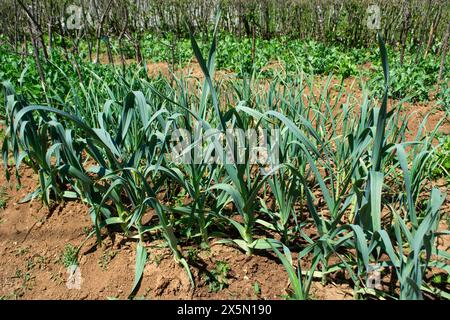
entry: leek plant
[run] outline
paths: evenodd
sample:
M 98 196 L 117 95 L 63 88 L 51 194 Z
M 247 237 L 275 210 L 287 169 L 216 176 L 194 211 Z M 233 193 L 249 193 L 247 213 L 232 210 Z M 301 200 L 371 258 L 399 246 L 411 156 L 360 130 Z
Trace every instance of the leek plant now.
M 372 294 L 382 297 L 389 294 L 366 286 L 365 280 L 374 264 L 390 269 L 400 283 L 400 299 L 421 299 L 422 291 L 437 292 L 423 282 L 429 266 L 448 269 L 436 256 L 445 261 L 449 255 L 434 248 L 437 231 L 444 194 L 433 186 L 434 156 L 441 146 L 436 139 L 444 119 L 430 132 L 426 132 L 426 117 L 415 136 L 408 141 L 410 116 L 401 115 L 401 101 L 388 111 L 389 77 L 388 59 L 383 39 L 379 38 L 384 81 L 383 97 L 379 108 L 373 93 L 361 82 L 363 96 L 360 102 L 344 90 L 342 83 L 333 88 L 331 74 L 319 89 L 312 76 L 298 69 L 296 73 L 275 74 L 271 83 L 255 69 L 245 77 L 217 82 L 215 75 L 216 55 L 220 53 L 217 43 L 217 17 L 207 58 L 203 55 L 192 32 L 190 36 L 191 46 L 205 78 L 201 82 L 189 76 L 178 76 L 149 78 L 144 69 L 103 71 L 87 65 L 82 67 L 90 80 L 78 84 L 70 80 L 67 69 L 54 64 L 56 85 L 44 93 L 46 103 L 39 104 L 34 97 L 18 94 L 9 82 L 4 82 L 5 136 L 2 149 L 4 165 L 9 179 L 9 166 L 12 160 L 18 179 L 22 164 L 30 166 L 38 176 L 39 188 L 23 200 L 28 201 L 39 196 L 46 205 L 74 199 L 87 203 L 97 239 L 101 242 L 103 229 L 118 230 L 136 243 L 136 270 L 132 293 L 136 293 L 147 258 L 146 242 L 155 234 L 162 236 L 177 262 L 184 267 L 193 284 L 194 279 L 182 249 L 183 245 L 195 238 L 203 247 L 223 243 L 236 246 L 249 255 L 272 249 L 286 269 L 291 283 L 293 299 L 307 299 L 313 281 L 320 279 L 325 283 L 336 270 L 346 272 L 355 288 L 355 297 Z M 228 147 L 239 145 L 238 137 L 227 135 L 228 130 L 240 132 L 266 132 L 268 155 L 278 154 L 278 162 L 255 163 L 253 145 L 245 138 L 240 150 Z M 178 142 L 183 146 L 177 155 L 192 161 L 179 161 L 172 155 Z M 142 217 L 150 210 L 156 218 L 144 225 Z M 175 202 L 176 194 L 186 195 L 187 201 L 182 204 Z M 64 78 L 67 83 L 66 91 L 55 86 Z M 305 260 L 312 261 L 307 271 L 301 267 Z M 189 137 L 175 136 L 181 130 L 188 132 Z M 427 205 L 423 205 L 424 193 L 430 194 Z M 207 151 L 195 161 L 199 149 Z M 291 252 L 298 253 L 295 267 Z M 338 257 L 338 262 L 330 263 L 332 257 Z

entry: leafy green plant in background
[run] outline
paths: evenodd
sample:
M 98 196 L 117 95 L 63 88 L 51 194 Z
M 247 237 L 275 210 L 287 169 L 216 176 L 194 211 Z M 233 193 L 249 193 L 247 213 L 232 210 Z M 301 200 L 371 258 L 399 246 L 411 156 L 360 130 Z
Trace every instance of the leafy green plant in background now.
M 240 76 L 249 76 L 254 71 L 259 72 L 274 62 L 280 64 L 284 70 L 295 73 L 299 67 L 312 74 L 328 74 L 332 73 L 340 77 L 345 78 L 361 74 L 368 77 L 370 86 L 375 93 L 382 94 L 382 77 L 381 67 L 374 48 L 349 48 L 337 45 L 327 45 L 314 41 L 307 41 L 282 37 L 267 40 L 256 38 L 254 60 L 252 60 L 252 38 L 238 38 L 229 34 L 218 35 L 220 55 L 216 57 L 217 68 L 235 72 Z M 418 56 L 414 53 L 414 49 L 411 45 L 406 51 L 403 65 L 400 65 L 400 52 L 389 49 L 389 57 L 391 57 L 391 84 L 390 97 L 397 99 L 408 97 L 414 101 L 427 101 L 435 90 L 439 68 L 439 61 L 434 55 Z M 192 52 L 189 38 L 176 38 L 173 55 L 171 46 L 173 42 L 169 39 L 174 35 L 169 35 L 165 38 L 149 34 L 143 38 L 143 54 L 147 62 L 167 62 L 182 67 L 193 61 L 194 56 Z M 21 79 L 19 83 L 29 83 L 22 88 L 42 102 L 42 92 L 39 82 L 38 72 L 31 57 L 23 59 L 19 56 L 10 54 L 5 48 L 0 48 L 5 53 L 1 55 L 0 74 L 0 80 Z M 48 81 L 55 83 L 59 81 L 60 85 L 56 87 L 49 86 L 50 90 L 55 90 L 61 92 L 67 91 L 71 82 L 78 81 L 74 67 L 64 59 L 61 51 L 56 48 L 52 53 L 52 63 L 44 65 Z M 92 64 L 88 67 L 101 77 L 112 77 L 111 66 L 96 64 Z M 198 42 L 199 47 L 202 52 L 208 51 L 209 40 L 201 38 Z M 82 55 L 74 58 L 83 70 L 87 57 Z M 61 81 L 61 71 L 59 67 L 72 81 Z M 132 48 L 124 52 L 129 52 L 127 59 L 134 59 Z M 267 70 L 262 73 L 269 77 L 273 77 L 273 72 Z M 113 51 L 119 54 L 117 46 L 113 41 Z M 81 52 L 87 51 L 82 41 Z M 360 67 L 369 63 L 369 70 Z M 448 70 L 445 70 L 444 78 L 448 77 Z M 441 93 L 444 99 L 446 95 Z

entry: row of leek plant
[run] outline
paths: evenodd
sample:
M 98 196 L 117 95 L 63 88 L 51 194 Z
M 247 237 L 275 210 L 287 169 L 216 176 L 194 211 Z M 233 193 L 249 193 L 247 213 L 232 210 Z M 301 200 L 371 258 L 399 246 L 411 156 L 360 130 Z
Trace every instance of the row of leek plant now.
M 19 177 L 19 166 L 24 162 L 38 174 L 40 187 L 23 201 L 39 196 L 48 206 L 54 201 L 78 198 L 88 204 L 97 239 L 102 241 L 101 229 L 118 225 L 126 236 L 138 239 L 134 292 L 137 287 L 146 261 L 145 235 L 157 232 L 163 235 L 175 258 L 194 280 L 179 245 L 186 240 L 176 233 L 188 228 L 187 236 L 207 245 L 220 234 L 222 238 L 218 242 L 235 244 L 250 255 L 256 250 L 275 250 L 290 275 L 294 298 L 307 299 L 313 277 L 327 281 L 329 273 L 344 269 L 355 284 L 355 293 L 371 293 L 362 280 L 376 263 L 394 269 L 400 284 L 400 298 L 421 298 L 421 290 L 431 290 L 422 283 L 428 265 L 449 268 L 430 259 L 432 254 L 449 258 L 434 248 L 439 213 L 444 197 L 438 189 L 432 189 L 427 209 L 418 212 L 416 208 L 421 195 L 428 186 L 434 151 L 433 141 L 440 124 L 430 133 L 423 132 L 426 118 L 413 141 L 406 141 L 409 117 L 399 115 L 399 107 L 387 110 L 388 77 L 389 73 L 384 43 L 379 39 L 386 86 L 380 109 L 365 91 L 360 108 L 349 96 L 343 104 L 339 102 L 344 90 L 342 86 L 333 100 L 329 93 L 331 77 L 327 81 L 320 95 L 315 97 L 313 77 L 305 79 L 300 71 L 298 80 L 277 75 L 267 91 L 261 92 L 257 74 L 221 87 L 214 85 L 214 70 L 216 50 L 216 29 L 208 57 L 204 58 L 192 34 L 192 47 L 206 79 L 196 92 L 191 79 L 173 76 L 174 84 L 161 77 L 155 81 L 131 75 L 127 78 L 118 77 L 117 84 L 111 87 L 107 79 L 93 77 L 92 86 L 77 89 L 74 83 L 65 98 L 58 95 L 49 96 L 48 101 L 57 101 L 57 107 L 30 105 L 23 96 L 16 94 L 9 83 L 5 82 L 6 130 L 2 156 L 7 170 L 10 151 Z M 279 151 L 281 163 L 265 176 L 251 164 L 248 146 L 242 164 L 178 163 L 169 157 L 171 132 L 181 127 L 192 131 L 200 123 L 199 136 L 212 128 L 222 133 L 227 129 L 280 129 Z M 191 199 L 190 204 L 178 206 L 162 199 L 174 190 L 182 189 Z M 159 222 L 143 226 L 142 217 L 150 208 L 156 212 Z M 236 229 L 238 238 L 227 237 L 218 232 L 224 224 Z M 213 139 L 214 149 L 222 159 L 226 152 L 218 140 Z M 312 264 L 308 270 L 302 271 L 300 261 L 312 256 Z M 299 250 L 297 273 L 292 260 L 291 250 Z M 191 152 L 200 143 L 193 135 L 186 152 Z M 264 235 L 265 231 L 280 233 L 282 241 Z M 303 229 L 312 225 L 317 233 L 309 237 Z M 97 91 L 106 92 L 106 102 L 100 102 Z M 273 198 L 275 206 L 270 208 L 265 200 L 267 195 Z M 383 218 L 383 208 L 388 208 L 392 218 Z M 340 257 L 338 263 L 328 264 L 333 255 Z M 385 191 L 393 192 L 395 197 L 383 197 Z M 297 247 L 299 238 L 307 245 Z M 390 260 L 379 261 L 384 253 Z M 220 99 L 228 94 L 232 99 Z M 236 219 L 233 210 L 242 217 Z M 235 210 L 228 209 L 230 202 Z

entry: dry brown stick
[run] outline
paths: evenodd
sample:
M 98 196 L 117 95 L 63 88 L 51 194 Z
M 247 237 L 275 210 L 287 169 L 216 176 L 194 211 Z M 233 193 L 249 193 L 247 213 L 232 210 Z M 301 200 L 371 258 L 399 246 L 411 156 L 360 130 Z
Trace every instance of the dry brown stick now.
M 40 60 L 40 57 L 38 47 L 33 30 L 33 27 L 31 22 L 29 19 L 28 23 L 30 32 L 30 38 L 32 43 L 34 56 L 38 72 L 41 82 L 42 85 L 45 86 L 45 78 Z
M 404 56 L 406 47 L 409 29 L 410 12 L 408 6 L 407 2 L 405 0 L 404 5 L 406 5 L 406 6 L 404 10 L 404 14 L 403 27 L 401 35 L 401 48 L 400 61 L 400 65 L 403 65 L 404 60 Z
M 99 62 L 100 48 L 100 44 L 102 28 L 106 17 L 111 7 L 112 1 L 114 0 L 110 0 L 105 10 L 100 18 L 100 20 L 97 25 L 97 29 L 96 36 L 97 37 L 96 42 L 96 56 L 95 63 L 97 63 Z
M 448 40 L 450 28 L 450 21 L 447 25 L 446 32 L 443 41 L 441 52 L 442 56 L 440 66 L 438 78 L 439 81 L 443 80 L 442 79 L 445 66 L 446 57 L 448 46 Z
M 42 29 L 40 25 L 35 18 L 33 13 L 25 6 L 21 0 L 16 0 L 17 2 L 22 8 L 26 13 L 33 26 L 36 28 L 39 34 L 36 36 L 38 37 L 40 42 L 40 46 L 43 52 L 43 54 L 46 60 L 48 59 L 48 55 L 45 44 L 43 38 L 43 33 Z

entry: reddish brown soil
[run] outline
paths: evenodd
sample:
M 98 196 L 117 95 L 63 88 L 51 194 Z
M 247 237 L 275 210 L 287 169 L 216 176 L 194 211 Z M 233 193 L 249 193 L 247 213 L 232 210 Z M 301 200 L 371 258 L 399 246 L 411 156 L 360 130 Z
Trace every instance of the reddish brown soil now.
M 29 168 L 23 171 L 22 187 L 17 191 L 15 179 L 9 184 L 1 174 L 0 183 L 8 188 L 8 200 L 6 208 L 0 212 L 0 297 L 7 298 L 36 299 L 92 299 L 127 298 L 133 283 L 135 263 L 135 243 L 115 233 L 114 241 L 108 236 L 101 247 L 97 247 L 94 239 L 89 240 L 82 248 L 79 259 L 82 280 L 80 289 L 67 289 L 68 272 L 60 260 L 66 244 L 80 245 L 86 237 L 84 229 L 91 227 L 87 206 L 78 202 L 67 202 L 58 206 L 51 212 L 36 200 L 23 204 L 16 203 L 36 187 L 36 177 Z M 160 241 L 148 243 L 149 260 L 146 265 L 142 282 L 136 297 L 152 299 L 281 299 L 286 295 L 289 287 L 288 278 L 282 266 L 276 258 L 270 255 L 262 256 L 258 255 L 248 256 L 234 248 L 222 245 L 212 245 L 211 250 L 201 250 L 192 270 L 197 286 L 192 290 L 186 271 L 173 260 L 169 249 L 159 247 Z M 214 270 L 217 261 L 225 261 L 229 264 L 228 287 L 218 292 L 210 292 L 209 287 L 205 282 L 205 270 Z M 311 294 L 318 299 L 340 299 L 351 298 L 351 290 L 346 286 L 329 284 L 325 289 L 322 285 L 314 283 Z M 255 282 L 260 287 L 260 292 L 254 290 Z

